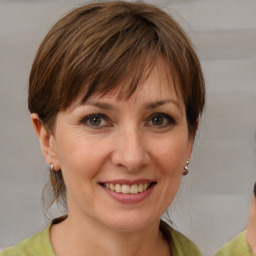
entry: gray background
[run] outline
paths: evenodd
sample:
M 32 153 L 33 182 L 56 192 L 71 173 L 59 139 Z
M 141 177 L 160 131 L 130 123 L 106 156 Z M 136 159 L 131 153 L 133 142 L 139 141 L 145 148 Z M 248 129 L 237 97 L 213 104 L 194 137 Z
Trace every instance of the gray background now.
M 207 83 L 207 107 L 201 124 L 190 167 L 190 175 L 183 179 L 180 191 L 170 210 L 175 226 L 197 243 L 205 256 L 210 256 L 226 242 L 246 227 L 248 216 L 248 208 L 253 184 L 256 179 L 256 45 L 256 0 L 180 0 L 172 1 L 163 0 L 161 1 L 145 1 L 156 3 L 175 16 L 189 34 L 193 41 L 201 60 Z M 41 189 L 46 181 L 48 173 L 40 151 L 40 147 L 30 121 L 26 103 L 28 79 L 31 65 L 37 49 L 45 34 L 59 17 L 70 9 L 79 5 L 83 1 L 75 0 L 66 1 L 50 0 L 0 0 L 0 139 L 1 143 L 0 156 L 0 249 L 12 245 L 21 239 L 41 230 L 48 222 L 41 209 L 40 197 Z

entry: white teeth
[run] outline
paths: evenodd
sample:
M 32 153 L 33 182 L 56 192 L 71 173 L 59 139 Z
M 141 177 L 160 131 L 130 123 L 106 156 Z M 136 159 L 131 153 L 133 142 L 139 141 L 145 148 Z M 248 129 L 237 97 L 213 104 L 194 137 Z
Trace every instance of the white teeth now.
M 129 194 L 130 192 L 130 186 L 128 185 L 122 185 L 122 193 L 125 194 Z
M 137 194 L 138 192 L 138 187 L 135 183 L 135 185 L 132 185 L 130 191 L 131 194 Z
M 115 191 L 115 186 L 112 184 L 110 184 L 110 190 Z
M 118 193 L 129 194 L 135 194 L 142 193 L 142 192 L 147 190 L 150 184 L 148 183 L 138 184 L 134 184 L 130 186 L 131 185 L 124 184 L 122 185 L 118 184 L 106 183 L 105 182 L 104 187 L 112 191 L 114 191 Z
M 144 191 L 144 187 L 143 184 L 139 184 L 139 188 L 138 189 L 140 193 Z
M 120 184 L 116 184 L 115 187 L 115 191 L 119 193 L 123 192 L 122 191 L 122 186 Z

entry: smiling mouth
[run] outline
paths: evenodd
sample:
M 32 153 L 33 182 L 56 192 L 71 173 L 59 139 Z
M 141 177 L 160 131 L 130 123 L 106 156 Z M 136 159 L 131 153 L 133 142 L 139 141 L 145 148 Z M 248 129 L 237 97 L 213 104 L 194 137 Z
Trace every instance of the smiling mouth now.
M 126 194 L 138 194 L 143 192 L 147 190 L 151 187 L 157 183 L 155 182 L 151 182 L 153 183 L 143 183 L 130 185 L 126 184 L 122 184 L 104 183 L 98 183 L 102 186 L 107 189 L 117 193 Z

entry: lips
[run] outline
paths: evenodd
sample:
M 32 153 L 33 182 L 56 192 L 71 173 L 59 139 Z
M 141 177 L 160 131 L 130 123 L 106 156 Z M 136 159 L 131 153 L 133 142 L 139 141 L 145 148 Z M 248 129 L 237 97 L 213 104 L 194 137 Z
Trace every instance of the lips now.
M 113 181 L 108 181 L 100 182 L 98 183 L 108 195 L 116 201 L 123 204 L 130 204 L 128 205 L 139 203 L 147 199 L 152 193 L 154 189 L 157 184 L 157 182 L 150 180 L 139 180 L 135 181 L 121 180 L 115 180 Z

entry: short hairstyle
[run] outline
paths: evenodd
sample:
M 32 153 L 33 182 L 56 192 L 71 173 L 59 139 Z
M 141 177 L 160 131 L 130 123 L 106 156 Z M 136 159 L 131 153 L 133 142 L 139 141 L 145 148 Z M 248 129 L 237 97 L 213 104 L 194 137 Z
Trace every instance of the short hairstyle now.
M 192 134 L 196 127 L 200 116 L 203 110 L 205 101 L 205 84 L 199 60 L 186 34 L 172 17 L 157 7 L 149 4 L 120 1 L 98 2 L 85 5 L 73 10 L 60 19 L 47 34 L 40 46 L 32 66 L 29 82 L 28 106 L 31 113 L 37 113 L 45 127 L 54 133 L 54 125 L 58 112 L 66 109 L 78 96 L 82 98 L 81 103 L 85 102 L 91 95 L 98 93 L 103 95 L 110 93 L 119 88 L 119 96 L 129 98 L 136 90 L 155 65 L 157 58 L 162 57 L 168 66 L 175 83 L 175 87 L 180 89 L 185 105 L 189 133 Z M 61 198 L 65 199 L 65 185 L 60 171 L 55 178 L 51 173 L 51 181 L 54 194 L 49 206 L 56 200 Z

